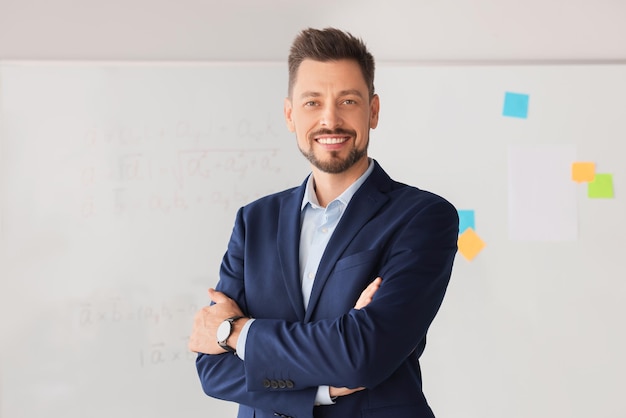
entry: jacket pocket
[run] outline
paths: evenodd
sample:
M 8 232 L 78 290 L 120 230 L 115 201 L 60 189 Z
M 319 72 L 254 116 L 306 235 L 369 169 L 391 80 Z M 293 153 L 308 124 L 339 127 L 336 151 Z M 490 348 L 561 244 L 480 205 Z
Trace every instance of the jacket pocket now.
M 337 273 L 342 272 L 345 270 L 359 266 L 365 265 L 366 270 L 374 267 L 379 260 L 378 259 L 377 251 L 372 249 L 347 256 L 338 260 L 335 266 L 334 272 Z

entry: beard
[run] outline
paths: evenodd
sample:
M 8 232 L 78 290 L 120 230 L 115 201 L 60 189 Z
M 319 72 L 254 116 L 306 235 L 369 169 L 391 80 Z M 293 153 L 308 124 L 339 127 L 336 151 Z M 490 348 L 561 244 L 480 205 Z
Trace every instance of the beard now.
M 312 146 L 308 152 L 299 147 L 299 149 L 303 156 L 315 167 L 321 171 L 332 174 L 338 174 L 346 171 L 367 155 L 367 151 L 369 143 L 369 137 L 363 149 L 352 148 L 346 158 L 339 157 L 339 152 L 335 151 L 330 151 L 330 159 L 327 161 L 322 161 L 317 158 L 313 152 L 313 148 Z M 339 129 L 332 131 L 320 131 L 312 133 L 309 137 L 309 143 L 315 142 L 314 141 L 313 137 L 320 134 L 327 135 L 350 135 L 353 139 L 356 135 L 356 133 Z

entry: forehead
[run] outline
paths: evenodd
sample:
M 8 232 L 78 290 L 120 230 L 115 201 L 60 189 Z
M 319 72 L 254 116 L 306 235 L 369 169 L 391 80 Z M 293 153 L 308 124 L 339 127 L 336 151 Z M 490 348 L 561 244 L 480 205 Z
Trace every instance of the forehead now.
M 332 87 L 344 90 L 347 89 L 353 89 L 367 91 L 367 86 L 360 67 L 356 61 L 352 60 L 320 61 L 305 58 L 299 66 L 294 86 L 294 91 L 326 89 Z

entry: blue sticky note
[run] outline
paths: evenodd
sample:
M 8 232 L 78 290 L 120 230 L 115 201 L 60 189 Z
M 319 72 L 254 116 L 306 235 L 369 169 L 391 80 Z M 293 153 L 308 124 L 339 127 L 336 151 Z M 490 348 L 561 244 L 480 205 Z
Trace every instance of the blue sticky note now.
M 503 116 L 513 117 L 520 118 L 527 118 L 528 112 L 529 99 L 529 95 L 525 94 L 518 93 L 506 92 L 505 94 L 503 110 Z
M 475 215 L 474 210 L 458 210 L 459 220 L 459 234 L 463 233 L 466 229 L 471 227 L 475 231 Z

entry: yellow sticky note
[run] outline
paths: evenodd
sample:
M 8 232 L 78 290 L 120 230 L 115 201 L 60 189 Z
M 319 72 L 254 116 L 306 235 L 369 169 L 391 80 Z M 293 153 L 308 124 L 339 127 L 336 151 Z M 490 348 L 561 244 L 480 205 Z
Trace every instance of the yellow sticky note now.
M 574 162 L 572 165 L 572 180 L 580 183 L 585 182 L 590 182 L 594 180 L 595 176 L 595 163 L 591 162 Z
M 485 242 L 481 239 L 471 227 L 468 227 L 463 233 L 459 235 L 458 242 L 458 247 L 459 251 L 468 261 L 472 261 L 482 250 L 486 246 Z

